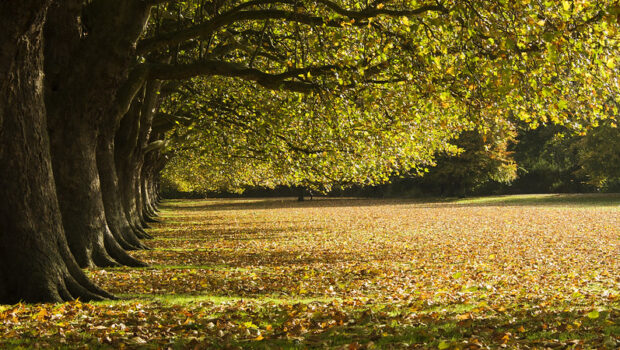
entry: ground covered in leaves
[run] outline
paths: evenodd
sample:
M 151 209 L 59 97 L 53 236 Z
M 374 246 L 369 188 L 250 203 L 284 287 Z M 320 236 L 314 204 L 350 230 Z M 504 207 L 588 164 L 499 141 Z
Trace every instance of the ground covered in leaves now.
M 161 221 L 150 230 L 155 239 L 147 242 L 154 250 L 135 252 L 136 256 L 152 265 L 144 269 L 120 268 L 89 271 L 90 277 L 123 300 L 97 303 L 74 302 L 62 304 L 0 306 L 0 347 L 165 348 L 259 348 L 330 348 L 353 349 L 428 348 L 440 349 L 533 348 L 613 349 L 620 346 L 620 195 L 550 195 L 500 197 L 438 202 L 403 200 L 319 199 L 299 203 L 291 199 L 177 200 L 164 203 Z

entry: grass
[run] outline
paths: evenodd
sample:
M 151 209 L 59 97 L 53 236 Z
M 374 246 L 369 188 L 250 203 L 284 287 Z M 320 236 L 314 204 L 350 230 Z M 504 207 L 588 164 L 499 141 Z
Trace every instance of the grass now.
M 157 303 L 164 305 L 190 306 L 202 303 L 215 304 L 236 303 L 241 302 L 278 304 L 297 304 L 322 303 L 331 303 L 338 298 L 303 298 L 293 297 L 285 298 L 277 295 L 271 296 L 262 296 L 258 298 L 231 296 L 226 296 L 186 294 L 162 294 L 158 295 L 146 294 L 115 294 L 120 299 L 95 302 L 92 305 L 104 305 L 111 306 L 133 304 L 137 302 Z
M 507 206 L 511 205 L 530 206 L 534 206 L 538 205 L 545 206 L 560 206 L 588 208 L 609 207 L 620 209 L 620 194 L 528 194 L 524 195 L 511 195 L 499 196 L 481 197 L 455 200 L 454 203 L 459 204 L 484 205 L 500 205 Z
M 214 348 L 285 349 L 330 348 L 342 349 L 439 348 L 617 348 L 620 329 L 620 195 L 527 195 L 458 199 L 445 201 L 333 199 L 325 198 L 303 202 L 287 199 L 174 200 L 165 202 L 160 219 L 149 231 L 156 238 L 145 242 L 155 249 L 131 253 L 150 264 L 147 268 L 92 269 L 87 272 L 100 285 L 119 296 L 120 300 L 91 303 L 74 302 L 55 305 L 24 305 L 0 306 L 0 347 L 109 348 Z

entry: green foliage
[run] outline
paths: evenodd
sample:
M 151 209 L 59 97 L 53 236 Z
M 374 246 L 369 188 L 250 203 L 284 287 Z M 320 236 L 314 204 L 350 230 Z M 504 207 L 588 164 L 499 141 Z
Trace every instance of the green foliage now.
M 618 155 L 620 147 L 620 132 L 611 120 L 589 129 L 586 133 L 576 134 L 564 127 L 558 126 L 549 126 L 532 130 L 523 130 L 518 138 L 518 142 L 513 149 L 515 160 L 519 166 L 518 178 L 515 184 L 517 190 L 525 192 L 543 192 L 590 191 L 595 189 L 609 191 L 616 189 L 620 180 L 620 160 Z
M 561 192 L 582 191 L 586 190 L 575 176 L 577 168 L 577 157 L 574 146 L 574 137 L 564 126 L 548 126 L 530 130 L 520 130 L 516 145 L 512 148 L 518 167 L 518 178 L 514 184 L 517 191 L 528 193 Z
M 239 189 L 249 185 L 302 185 L 326 190 L 334 186 L 379 184 L 396 174 L 419 172 L 433 162 L 436 152 L 454 152 L 448 141 L 465 130 L 476 130 L 485 135 L 498 128 L 507 131 L 515 118 L 533 127 L 543 124 L 563 124 L 579 132 L 618 112 L 618 9 L 613 1 L 586 1 L 566 2 L 535 0 L 489 2 L 435 1 L 393 1 L 375 2 L 318 0 L 297 2 L 273 1 L 208 3 L 192 1 L 157 7 L 139 51 L 167 54 L 173 63 L 155 67 L 153 76 L 165 79 L 197 77 L 178 88 L 164 103 L 163 113 L 186 121 L 171 133 L 173 159 L 165 175 L 185 189 Z M 500 176 L 509 178 L 509 171 Z
M 586 180 L 587 183 L 603 189 L 620 189 L 620 129 L 612 122 L 605 122 L 599 126 L 592 129 L 587 133 L 576 141 L 578 164 L 580 168 L 576 171 L 576 175 Z
M 421 187 L 426 187 L 427 193 L 430 187 L 435 188 L 439 187 L 438 195 L 464 195 L 473 192 L 481 186 L 491 181 L 499 183 L 509 183 L 516 178 L 517 164 L 513 161 L 511 153 L 507 151 L 508 145 L 512 138 L 503 134 L 487 135 L 482 135 L 478 132 L 468 131 L 461 134 L 454 142 L 461 150 L 457 155 L 437 157 L 437 166 L 430 169 L 429 173 L 419 181 Z
M 388 96 L 377 99 L 376 103 L 349 95 L 336 97 L 323 94 L 303 95 L 281 92 L 276 94 L 260 89 L 252 89 L 248 84 L 229 81 L 225 90 L 210 89 L 204 82 L 201 86 L 212 92 L 208 102 L 198 103 L 204 107 L 191 126 L 177 128 L 173 135 L 175 156 L 164 174 L 188 185 L 187 189 L 213 190 L 220 189 L 232 190 L 248 186 L 304 185 L 320 190 L 329 190 L 331 186 L 356 183 L 369 184 L 385 182 L 391 173 L 400 169 L 415 169 L 428 163 L 434 153 L 440 151 L 453 152 L 456 148 L 447 143 L 453 132 L 450 128 L 440 128 L 439 123 L 449 123 L 440 115 L 425 114 L 424 101 L 416 105 L 411 101 L 405 105 L 399 105 Z M 229 99 L 226 103 L 218 103 L 222 95 Z M 415 113 L 417 107 L 423 111 Z

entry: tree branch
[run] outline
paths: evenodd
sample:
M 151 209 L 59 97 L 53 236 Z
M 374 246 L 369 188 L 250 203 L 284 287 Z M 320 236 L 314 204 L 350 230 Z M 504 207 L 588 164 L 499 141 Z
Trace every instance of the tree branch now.
M 143 152 L 146 153 L 156 150 L 164 148 L 167 145 L 168 141 L 161 140 L 157 140 L 150 143 L 145 147 L 143 148 Z
M 152 126 L 153 131 L 158 132 L 166 132 L 172 129 L 177 125 L 188 126 L 195 120 L 187 116 L 181 115 L 175 115 L 159 112 L 154 116 Z
M 354 11 L 345 9 L 334 2 L 329 0 L 316 0 L 317 2 L 322 4 L 336 13 L 343 16 L 353 19 L 366 19 L 382 15 L 397 17 L 402 16 L 414 16 L 430 12 L 438 12 L 447 13 L 448 9 L 441 5 L 425 5 L 415 9 L 408 9 L 398 10 L 374 7 L 370 7 L 360 11 Z
M 323 17 L 310 14 L 276 9 L 264 10 L 254 10 L 240 11 L 236 8 L 199 25 L 177 31 L 166 33 L 156 37 L 145 39 L 138 43 L 137 54 L 143 54 L 201 36 L 208 36 L 220 27 L 237 22 L 253 20 L 283 19 L 308 25 L 338 27 L 342 25 L 343 20 L 327 20 Z M 347 10 L 328 0 L 316 0 L 337 14 L 349 19 L 362 20 L 382 15 L 391 16 L 415 16 L 430 12 L 448 12 L 446 8 L 440 5 L 427 5 L 414 9 L 399 10 L 380 8 L 369 8 L 359 11 Z M 251 5 L 273 3 L 289 3 L 289 1 L 252 1 L 241 8 Z M 361 26 L 366 23 L 358 23 L 354 25 Z
M 289 79 L 308 73 L 313 74 L 323 74 L 338 68 L 332 65 L 325 66 L 294 69 L 278 74 L 271 74 L 263 72 L 257 69 L 245 67 L 239 64 L 214 60 L 205 60 L 197 63 L 176 65 L 166 64 L 153 64 L 151 68 L 150 78 L 164 80 L 186 79 L 197 76 L 220 76 L 241 78 L 249 81 L 253 81 L 264 87 L 275 90 L 283 89 L 298 92 L 307 93 L 318 89 L 317 85 L 306 82 Z
M 146 2 L 147 6 L 153 6 L 166 3 L 169 3 L 175 0 L 147 0 Z
M 220 27 L 237 22 L 252 20 L 285 19 L 311 25 L 322 25 L 325 23 L 322 17 L 313 16 L 282 10 L 256 10 L 254 11 L 228 12 L 203 23 L 199 25 L 177 31 L 166 33 L 156 37 L 145 39 L 139 42 L 137 46 L 137 53 L 142 55 L 156 50 L 162 48 L 177 44 L 194 38 L 207 36 L 213 33 Z
M 128 78 L 118 91 L 116 98 L 116 102 L 118 114 L 118 118 L 122 118 L 128 111 L 135 96 L 142 87 L 147 79 L 149 71 L 148 69 L 148 65 L 144 64 L 139 64 L 131 71 Z

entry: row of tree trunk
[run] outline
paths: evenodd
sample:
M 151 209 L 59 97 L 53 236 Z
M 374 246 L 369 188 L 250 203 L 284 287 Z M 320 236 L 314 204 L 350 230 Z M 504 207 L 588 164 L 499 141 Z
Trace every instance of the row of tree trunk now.
M 81 268 L 125 265 L 147 266 L 130 255 L 127 251 L 148 248 L 140 239 L 151 237 L 143 230 L 157 213 L 157 175 L 166 161 L 157 148 L 161 134 L 150 132 L 153 116 L 158 104 L 161 82 L 148 79 L 145 74 L 131 73 L 136 64 L 135 45 L 146 24 L 150 8 L 146 1 L 107 0 L 89 2 L 87 12 L 82 0 L 5 0 L 0 3 L 0 303 L 31 302 L 55 302 L 75 299 L 94 300 L 114 297 L 89 281 Z M 89 10 L 98 15 L 89 17 Z

